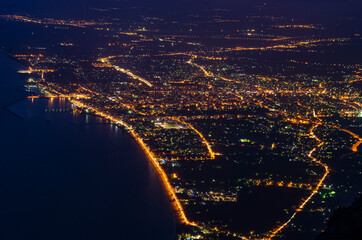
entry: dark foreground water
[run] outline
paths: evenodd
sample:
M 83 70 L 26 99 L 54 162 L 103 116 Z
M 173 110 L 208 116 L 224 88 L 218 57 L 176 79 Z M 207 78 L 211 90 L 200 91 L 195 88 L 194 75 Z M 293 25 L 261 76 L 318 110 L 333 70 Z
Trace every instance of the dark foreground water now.
M 27 96 L 22 92 L 24 83 L 15 72 L 20 67 L 5 56 L 0 54 L 0 240 L 35 239 L 39 240 L 58 239 L 125 239 L 174 239 L 175 223 L 172 212 L 161 185 L 151 166 L 136 143 L 121 129 L 91 115 L 74 115 L 68 111 L 49 112 L 48 109 L 70 109 L 69 103 L 59 100 L 37 99 L 33 101 L 26 99 L 9 107 L 15 114 L 2 107 Z

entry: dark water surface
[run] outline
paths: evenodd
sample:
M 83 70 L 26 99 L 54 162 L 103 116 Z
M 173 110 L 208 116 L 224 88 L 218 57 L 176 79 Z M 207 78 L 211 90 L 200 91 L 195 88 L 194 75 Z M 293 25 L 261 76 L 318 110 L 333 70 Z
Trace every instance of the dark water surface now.
M 70 103 L 56 99 L 26 99 L 8 107 L 13 113 L 3 107 L 28 95 L 22 91 L 24 83 L 16 72 L 20 67 L 5 56 L 0 54 L 0 189 L 0 240 L 35 239 L 140 239 L 174 239 L 175 225 L 173 214 L 161 185 L 151 166 L 139 147 L 123 130 L 95 116 L 82 114 L 74 115 L 69 111 L 48 111 L 52 109 L 70 109 Z

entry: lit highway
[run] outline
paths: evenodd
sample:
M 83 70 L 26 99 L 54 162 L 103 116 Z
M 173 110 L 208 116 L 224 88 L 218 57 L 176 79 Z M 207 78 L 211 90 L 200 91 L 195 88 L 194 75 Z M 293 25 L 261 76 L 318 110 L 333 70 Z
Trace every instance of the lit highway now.
M 36 36 L 48 36 L 53 41 L 30 42 L 13 52 L 8 54 L 25 66 L 19 72 L 24 78 L 26 91 L 33 92 L 27 98 L 34 102 L 39 98 L 68 100 L 72 105 L 74 114 L 83 113 L 94 114 L 124 128 L 139 145 L 161 181 L 182 233 L 177 233 L 180 239 L 242 239 L 246 240 L 271 239 L 287 239 L 306 234 L 312 235 L 323 229 L 322 223 L 336 206 L 335 202 L 359 191 L 357 180 L 360 174 L 359 163 L 362 141 L 361 133 L 362 101 L 359 88 L 362 65 L 348 56 L 337 58 L 331 53 L 354 48 L 360 35 L 330 34 L 330 26 L 289 18 L 270 16 L 240 16 L 232 9 L 211 9 L 205 13 L 184 15 L 182 21 L 176 21 L 173 16 L 147 16 L 141 13 L 139 19 L 121 20 L 121 15 L 111 16 L 119 10 L 106 8 L 98 11 L 102 18 L 90 20 L 36 18 L 29 15 L 0 15 L 0 21 L 13 22 L 14 26 L 26 24 L 34 34 L 29 34 L 29 40 Z M 334 163 L 341 158 L 352 160 L 339 165 Z M 255 197 L 265 202 L 250 201 Z M 76 34 L 82 35 L 82 40 L 75 38 Z M 313 222 L 313 230 L 306 221 Z

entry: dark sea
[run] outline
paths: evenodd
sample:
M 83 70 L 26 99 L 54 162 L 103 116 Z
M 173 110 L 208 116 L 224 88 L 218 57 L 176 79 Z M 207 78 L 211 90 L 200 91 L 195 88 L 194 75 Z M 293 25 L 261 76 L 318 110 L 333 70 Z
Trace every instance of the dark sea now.
M 94 239 L 105 240 L 109 239 L 116 240 L 152 239 L 169 240 L 175 238 L 175 220 L 170 206 L 161 184 L 151 165 L 136 142 L 122 129 L 109 123 L 105 120 L 92 115 L 72 113 L 70 102 L 58 99 L 23 99 L 29 94 L 24 91 L 25 81 L 15 72 L 23 67 L 3 55 L 0 55 L 0 201 L 0 240 L 53 240 L 60 239 L 89 240 Z

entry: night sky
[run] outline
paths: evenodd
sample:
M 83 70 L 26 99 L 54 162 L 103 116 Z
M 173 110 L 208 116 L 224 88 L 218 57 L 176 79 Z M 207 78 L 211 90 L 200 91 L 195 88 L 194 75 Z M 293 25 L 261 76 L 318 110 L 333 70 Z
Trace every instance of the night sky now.
M 216 7 L 233 7 L 248 10 L 244 8 L 262 6 L 265 4 L 276 8 L 282 13 L 286 14 L 290 13 L 295 14 L 317 14 L 342 12 L 345 11 L 359 13 L 361 9 L 362 5 L 361 1 L 355 0 L 290 0 L 286 1 L 282 0 L 200 0 L 64 0 L 60 1 L 54 0 L 2 0 L 0 3 L 0 7 L 7 10 L 18 10 L 20 11 L 58 13 L 82 12 L 82 9 L 90 7 L 107 7 L 107 5 L 115 7 L 123 7 L 129 5 L 135 5 L 141 7 L 153 8 L 154 11 L 165 11 L 178 9 L 199 10 Z

